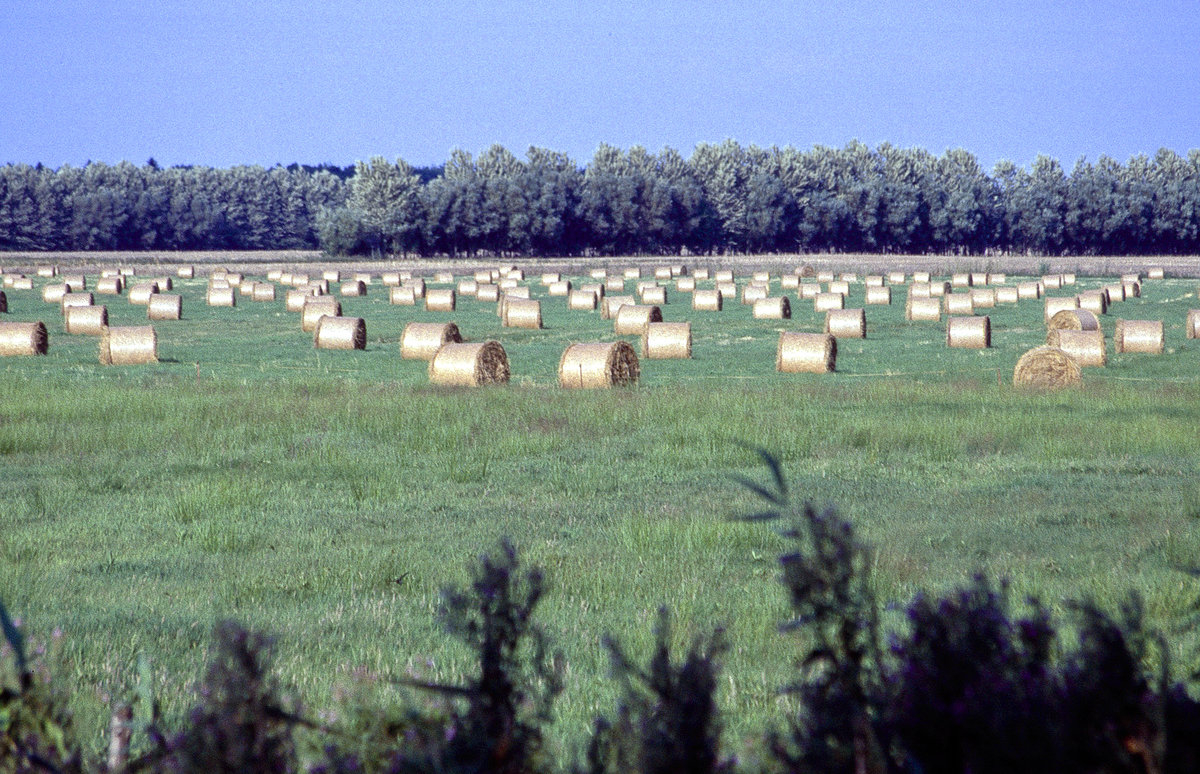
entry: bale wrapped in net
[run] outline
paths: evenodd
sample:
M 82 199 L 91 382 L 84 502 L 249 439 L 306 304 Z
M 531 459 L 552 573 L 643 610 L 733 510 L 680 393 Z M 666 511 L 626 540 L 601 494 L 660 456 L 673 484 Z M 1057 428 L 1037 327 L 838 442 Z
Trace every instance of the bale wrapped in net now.
M 180 320 L 182 315 L 182 299 L 181 295 L 157 293 L 151 296 L 147 305 L 147 317 L 151 320 Z
M 504 313 L 501 319 L 501 324 L 505 327 L 531 329 L 540 329 L 542 325 L 541 309 L 539 300 L 512 298 L 507 301 L 504 308 Z
M 692 295 L 692 308 L 696 310 L 709 311 L 721 311 L 723 306 L 723 297 L 719 290 L 713 289 L 696 289 Z
M 1200 310 L 1189 310 L 1186 317 L 1185 330 L 1186 338 L 1191 339 L 1200 338 Z
M 405 327 L 400 341 L 401 357 L 407 359 L 431 360 L 441 346 L 448 343 L 462 343 L 461 331 L 454 322 L 440 323 L 410 322 Z
M 507 355 L 502 345 L 495 340 L 481 343 L 447 343 L 438 350 L 430 361 L 428 371 L 430 384 L 470 387 L 508 383 L 510 376 L 510 370 Z
M 757 319 L 791 319 L 791 307 L 788 298 L 783 296 L 763 298 L 755 301 L 752 308 L 752 318 Z
M 48 334 L 44 323 L 39 322 L 0 322 L 0 356 L 41 355 L 47 354 L 48 348 Z
M 136 365 L 157 362 L 157 339 L 153 326 L 131 326 L 113 327 L 105 327 L 100 337 L 99 348 L 99 363 L 107 365 Z
M 648 359 L 691 359 L 692 339 L 690 322 L 656 322 L 647 325 L 641 339 L 641 356 Z
M 1099 320 L 1095 313 L 1081 309 L 1065 309 L 1056 313 L 1048 322 L 1048 331 L 1061 330 L 1096 331 L 1100 330 Z
M 990 348 L 991 344 L 990 318 L 986 316 L 963 316 L 959 317 L 947 317 L 946 342 L 947 347 L 961 348 L 982 349 Z
M 867 332 L 865 313 L 864 309 L 858 308 L 856 309 L 841 309 L 829 310 L 826 314 L 824 332 L 832 335 L 836 338 L 866 338 Z
M 938 298 L 926 297 L 910 297 L 906 300 L 905 313 L 905 319 L 912 321 L 926 321 L 939 322 L 941 318 L 941 303 Z
M 782 332 L 778 343 L 776 362 L 776 371 L 788 373 L 826 373 L 835 371 L 837 348 L 835 337 L 826 333 Z
M 625 304 L 618 309 L 614 319 L 614 332 L 619 335 L 641 335 L 649 323 L 663 321 L 661 310 L 658 306 L 650 305 Z
M 1114 351 L 1118 353 L 1129 353 L 1162 354 L 1164 349 L 1164 327 L 1162 321 L 1140 320 L 1126 320 L 1118 319 L 1115 326 L 1114 337 Z
M 597 294 L 592 290 L 572 289 L 568 295 L 568 309 L 575 311 L 594 311 L 597 307 Z
M 602 388 L 632 384 L 637 382 L 640 374 L 640 365 L 635 351 L 629 343 L 622 341 L 612 342 L 593 342 L 572 344 L 564 352 L 559 362 L 558 376 L 560 387 L 573 389 Z
M 69 307 L 64 310 L 64 322 L 65 330 L 68 334 L 91 335 L 101 335 L 103 331 L 108 325 L 107 306 L 89 306 Z
M 1103 332 L 1099 330 L 1086 331 L 1067 329 L 1056 329 L 1050 331 L 1047 336 L 1047 346 L 1053 347 L 1062 351 L 1072 358 L 1081 367 L 1104 367 L 1107 361 L 1106 344 Z
M 213 286 L 208 289 L 206 296 L 206 304 L 213 307 L 236 307 L 236 298 L 233 288 L 229 286 Z
M 1018 360 L 1013 372 L 1013 383 L 1015 387 L 1021 387 L 1039 389 L 1054 389 L 1081 385 L 1081 366 L 1063 350 L 1050 346 L 1042 346 L 1027 351 Z
M 306 299 L 301 312 L 301 330 L 305 332 L 315 332 L 320 318 L 324 316 L 339 317 L 342 311 L 340 302 L 333 297 L 323 296 L 314 296 Z
M 319 349 L 362 350 L 366 348 L 366 330 L 365 321 L 361 318 L 357 318 L 325 315 L 319 318 L 314 334 L 314 347 Z

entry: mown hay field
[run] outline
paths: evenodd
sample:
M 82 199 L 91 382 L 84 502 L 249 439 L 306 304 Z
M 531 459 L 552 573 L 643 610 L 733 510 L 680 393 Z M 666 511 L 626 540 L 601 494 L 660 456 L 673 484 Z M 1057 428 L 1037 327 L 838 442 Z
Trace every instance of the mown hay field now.
M 357 675 L 452 678 L 466 668 L 466 653 L 441 633 L 434 618 L 440 587 L 465 581 L 469 561 L 506 535 L 548 572 L 551 588 L 542 616 L 569 664 L 553 742 L 567 752 L 615 700 L 600 637 L 612 633 L 636 654 L 647 655 L 658 605 L 675 610 L 679 642 L 723 624 L 732 643 L 720 692 L 733 740 L 782 717 L 777 689 L 789 680 L 796 648 L 776 627 L 788 614 L 773 560 L 786 546 L 768 527 L 732 521 L 758 505 L 733 477 L 765 475 L 747 444 L 778 454 L 797 496 L 840 508 L 877 548 L 873 571 L 888 626 L 902 626 L 901 607 L 919 589 L 945 589 L 981 571 L 1009 579 L 1015 596 L 1035 594 L 1055 605 L 1087 595 L 1114 609 L 1130 590 L 1143 595 L 1152 622 L 1171 633 L 1176 670 L 1198 666 L 1194 637 L 1174 631 L 1199 592 L 1182 567 L 1200 562 L 1200 343 L 1186 337 L 1187 310 L 1198 307 L 1195 279 L 1146 280 L 1140 296 L 1112 304 L 1099 321 L 1109 346 L 1106 366 L 1083 368 L 1081 389 L 1020 391 L 1010 385 L 1017 359 L 1047 339 L 1042 300 L 989 307 L 991 348 L 948 348 L 945 323 L 905 321 L 903 287 L 894 286 L 891 306 L 866 305 L 863 279 L 851 284 L 845 307 L 866 309 L 867 337 L 839 339 L 834 373 L 777 373 L 775 363 L 780 331 L 822 332 L 826 318 L 789 288 L 792 319 L 756 319 L 738 295 L 717 312 L 696 311 L 668 280 L 664 321 L 691 322 L 691 359 L 642 359 L 636 387 L 561 390 L 557 370 L 565 348 L 575 342 L 624 340 L 639 350 L 639 335 L 616 336 L 600 311 L 571 310 L 531 272 L 522 283 L 541 304 L 542 329 L 504 327 L 493 303 L 460 296 L 452 313 L 392 304 L 377 275 L 363 296 L 338 296 L 342 316 L 366 321 L 365 350 L 318 350 L 279 288 L 274 300 L 209 308 L 203 272 L 171 288 L 182 300 L 182 319 L 151 322 L 126 296 L 101 296 L 112 326 L 155 326 L 157 362 L 125 366 L 100 364 L 98 336 L 66 334 L 60 308 L 42 300 L 43 277 L 28 290 L 8 288 L 4 322 L 45 322 L 48 354 L 0 357 L 0 595 L 38 639 L 63 629 L 61 666 L 80 689 L 73 706 L 99 748 L 110 696 L 130 693 L 139 654 L 150 658 L 167 713 L 184 711 L 215 620 L 232 617 L 277 635 L 278 671 L 313 711 L 338 712 L 340 690 Z M 508 385 L 449 389 L 429 385 L 427 360 L 400 358 L 401 333 L 412 322 L 454 322 L 467 342 L 501 342 L 511 370 Z M 1162 355 L 1112 351 L 1115 319 L 1163 321 Z M 1081 277 L 1064 295 L 1109 285 L 1113 277 Z

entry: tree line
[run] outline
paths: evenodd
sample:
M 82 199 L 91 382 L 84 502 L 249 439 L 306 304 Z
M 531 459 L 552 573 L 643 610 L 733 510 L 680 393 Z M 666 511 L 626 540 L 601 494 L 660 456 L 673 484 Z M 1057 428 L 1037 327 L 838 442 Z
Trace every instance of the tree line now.
M 477 155 L 455 149 L 442 167 L 419 168 L 377 157 L 349 168 L 240 166 L 227 169 L 98 163 L 56 169 L 18 164 L 0 166 L 0 250 L 322 249 L 335 254 L 410 254 L 450 256 L 588 255 L 837 252 L 931 254 L 1200 254 L 1200 149 L 1182 156 L 1168 149 L 1120 163 L 1103 155 L 1094 163 L 1081 158 L 1068 173 L 1057 160 L 1041 155 L 1027 168 L 1002 160 L 987 174 L 971 152 L 955 148 L 937 156 L 923 149 L 852 142 L 842 148 L 745 147 L 729 141 L 697 145 L 688 159 L 671 147 L 654 154 L 638 145 L 626 150 L 603 144 L 582 168 L 564 153 L 531 146 L 523 160 L 498 144 Z

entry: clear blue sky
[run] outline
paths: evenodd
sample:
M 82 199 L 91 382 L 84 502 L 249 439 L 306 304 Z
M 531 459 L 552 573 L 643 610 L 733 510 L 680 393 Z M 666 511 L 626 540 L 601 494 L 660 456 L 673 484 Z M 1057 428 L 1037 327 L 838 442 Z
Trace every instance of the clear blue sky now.
M 697 143 L 734 139 L 746 145 L 841 146 L 852 139 L 931 150 L 965 147 L 988 169 L 1001 158 L 1027 166 L 1040 152 L 1057 158 L 1069 169 L 1080 155 L 1120 159 L 1166 147 L 1182 153 L 1200 145 L 1200 0 L 1044 0 L 1033 2 L 955 0 L 668 2 L 447 1 L 422 3 L 352 0 L 333 3 L 241 0 L 7 0 L 0 12 L 0 161 L 81 165 L 87 161 L 209 165 L 315 163 L 349 164 L 378 154 L 420 165 L 441 164 L 455 146 L 477 153 L 498 142 L 522 157 L 530 144 L 567 152 L 582 166 L 600 143 L 678 148 L 686 157 Z

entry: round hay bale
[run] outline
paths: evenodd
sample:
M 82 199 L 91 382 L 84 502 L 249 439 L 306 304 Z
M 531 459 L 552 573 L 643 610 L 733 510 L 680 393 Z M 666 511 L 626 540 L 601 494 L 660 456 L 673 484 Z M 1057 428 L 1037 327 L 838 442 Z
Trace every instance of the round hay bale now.
M 314 347 L 319 349 L 362 350 L 366 349 L 366 330 L 365 321 L 361 318 L 322 315 L 318 320 L 314 335 Z
M 90 306 L 94 304 L 94 295 L 90 292 L 68 292 L 61 297 L 60 305 L 63 310 L 72 307 Z
M 799 288 L 801 279 L 799 275 L 795 274 L 783 274 L 780 279 L 780 285 L 782 289 L 795 290 Z
M 173 281 L 171 277 L 167 276 L 161 276 L 149 278 L 146 281 L 155 283 L 158 287 L 158 292 L 169 291 L 173 289 Z
M 1044 320 L 1047 324 L 1058 312 L 1066 310 L 1074 310 L 1079 308 L 1079 301 L 1078 297 L 1072 296 L 1070 297 L 1046 297 L 1044 305 Z
M 983 349 L 990 348 L 991 344 L 990 318 L 986 316 L 956 316 L 947 318 L 946 343 L 948 347 L 960 348 Z
M 426 311 L 447 312 L 453 312 L 456 308 L 456 297 L 453 288 L 432 288 L 426 290 L 424 301 Z
M 640 267 L 628 267 L 623 270 L 623 275 L 625 279 L 638 279 L 641 275 Z
M 113 295 L 120 295 L 124 287 L 123 280 L 119 277 L 106 277 L 98 280 L 95 289 L 96 294 Z
M 14 277 L 8 286 L 14 290 L 33 290 L 33 285 L 32 278 L 26 277 Z
M 411 278 L 402 282 L 401 287 L 407 287 L 412 289 L 415 299 L 423 299 L 426 292 L 426 284 L 424 278 Z
M 251 297 L 254 290 L 255 280 L 246 277 L 238 286 L 238 295 L 246 297 Z
M 828 283 L 828 287 L 827 292 L 832 293 L 837 293 L 843 296 L 848 296 L 850 292 L 850 283 L 844 280 L 837 280 L 832 282 Z
M 665 305 L 667 302 L 667 288 L 660 286 L 643 288 L 640 298 L 640 303 L 647 304 Z
M 130 304 L 139 305 L 148 305 L 151 296 L 160 292 L 160 288 L 157 282 L 149 281 L 140 281 L 131 286 L 128 292 L 127 297 Z
M 1053 389 L 1077 386 L 1082 383 L 1080 365 L 1070 356 L 1062 350 L 1051 346 L 1042 346 L 1027 351 L 1018 360 L 1013 372 L 1013 386 L 1018 387 L 1041 389 Z
M 905 319 L 912 321 L 926 321 L 939 322 L 941 318 L 941 303 L 937 298 L 925 297 L 911 297 L 906 301 L 905 312 Z
M 301 330 L 305 332 L 316 332 L 320 318 L 324 316 L 341 317 L 341 303 L 334 298 L 326 296 L 313 296 L 306 299 L 301 311 Z
M 151 320 L 180 320 L 182 315 L 182 296 L 170 294 L 153 294 L 147 305 L 147 317 Z
M 462 343 L 462 337 L 459 329 L 454 322 L 442 323 L 409 322 L 405 327 L 400 341 L 401 357 L 407 359 L 431 360 L 441 346 L 448 343 Z
M 951 283 L 954 288 L 967 288 L 974 285 L 974 276 L 969 273 L 954 273 L 951 279 Z
M 1056 329 L 1050 331 L 1047 336 L 1047 346 L 1053 347 L 1062 351 L 1072 358 L 1081 367 L 1104 367 L 1107 361 L 1106 344 L 1102 330 L 1087 331 L 1068 329 Z
M 1200 338 L 1200 310 L 1189 310 L 1186 317 L 1185 330 L 1186 338 L 1191 339 Z
M 540 282 L 543 286 L 548 287 L 562 280 L 560 273 L 554 272 L 546 272 L 541 274 Z
M 844 309 L 845 297 L 839 293 L 833 293 L 823 292 L 818 294 L 813 298 L 814 306 L 814 311 L 818 313 Z
M 398 271 L 383 271 L 381 274 L 381 284 L 387 287 L 396 287 L 400 286 L 402 282 L 401 273 Z
M 1108 304 L 1125 301 L 1126 297 L 1125 285 L 1120 283 L 1106 284 L 1101 289 L 1106 295 Z
M 523 270 L 516 267 L 509 267 L 503 271 L 504 279 L 514 280 L 520 282 L 525 281 L 525 274 Z
M 597 307 L 598 301 L 596 292 L 591 291 L 587 291 L 580 289 L 572 289 L 568 295 L 568 309 L 575 311 L 594 311 Z
M 511 278 L 502 278 L 497 283 L 501 289 L 502 292 L 506 292 L 520 287 L 520 283 L 518 280 Z
M 836 276 L 833 271 L 827 270 L 821 270 L 816 272 L 816 278 L 817 282 L 822 284 L 831 282 L 835 280 Z
M 614 320 L 614 332 L 619 335 L 641 335 L 644 331 L 645 327 L 650 323 L 663 321 L 661 310 L 657 305 L 622 304 L 617 311 Z
M 1049 274 L 1041 276 L 1041 282 L 1044 289 L 1061 289 L 1063 282 L 1063 278 L 1061 274 Z
M 695 310 L 708 311 L 722 311 L 723 303 L 723 296 L 719 290 L 715 289 L 698 289 L 693 292 L 692 299 L 692 307 Z
M 735 281 L 719 281 L 715 283 L 715 288 L 721 292 L 724 298 L 733 299 L 737 300 L 738 294 L 738 289 Z
M 741 304 L 753 306 L 758 301 L 767 298 L 771 292 L 767 285 L 753 282 L 743 288 L 741 296 Z
M 215 286 L 208 289 L 206 296 L 206 304 L 213 307 L 236 307 L 236 298 L 232 287 L 228 286 Z
M 501 319 L 502 326 L 514 328 L 533 329 L 539 329 L 543 326 L 539 300 L 510 298 L 504 308 L 504 313 Z
M 943 297 L 944 309 L 947 316 L 955 315 L 962 316 L 969 316 L 974 314 L 974 306 L 972 298 L 969 293 L 951 293 Z
M 797 289 L 797 297 L 801 300 L 814 300 L 821 292 L 821 286 L 817 283 L 802 282 Z
M 969 293 L 973 309 L 982 308 L 992 308 L 996 306 L 996 292 L 994 288 L 980 287 L 972 287 Z
M 1076 273 L 1063 273 L 1061 276 L 1061 281 L 1062 285 L 1072 285 L 1076 284 Z
M 500 297 L 500 289 L 498 285 L 490 283 L 484 284 L 477 284 L 475 296 L 478 301 L 483 302 L 498 302 Z
M 625 295 L 617 295 L 613 296 L 605 296 L 601 302 L 601 319 L 614 319 L 620 307 L 624 305 L 632 305 L 636 304 L 636 300 L 633 296 Z
M 1020 300 L 1018 287 L 1012 286 L 1006 286 L 1004 287 L 999 287 L 995 289 L 995 300 L 997 304 L 1016 304 Z
M 837 348 L 835 336 L 825 333 L 782 332 L 778 344 L 775 370 L 786 373 L 826 373 L 835 371 Z
M 85 276 L 81 274 L 65 274 L 60 276 L 60 282 L 68 287 L 68 293 L 79 292 L 86 290 L 87 284 Z
M 257 302 L 273 302 L 276 298 L 276 289 L 275 285 L 269 282 L 255 282 L 251 296 L 252 301 Z
M 771 276 L 769 271 L 757 270 L 752 272 L 751 278 L 753 283 L 768 284 L 771 280 Z
M 120 276 L 125 277 L 131 277 L 136 273 L 132 267 L 122 267 L 118 269 Z
M 987 284 L 996 285 L 1002 285 L 1007 283 L 1007 277 L 1006 273 L 989 273 L 987 276 Z
M 662 266 L 654 268 L 654 278 L 662 280 L 667 280 L 672 278 L 672 271 L 670 266 Z
M 453 284 L 455 280 L 453 272 L 446 270 L 435 271 L 432 277 L 431 282 L 438 284 Z
M 598 301 L 605 296 L 605 292 L 603 283 L 598 283 L 590 282 L 588 283 L 581 283 L 577 289 L 586 292 L 590 291 L 594 293 Z
M 887 282 L 891 285 L 902 285 L 908 280 L 904 271 L 892 271 L 887 274 Z
M 577 343 L 567 347 L 560 360 L 558 371 L 559 386 L 563 388 L 574 389 L 605 388 L 637 383 L 640 373 L 640 365 L 635 351 L 629 343 L 623 341 Z
M 1079 309 L 1065 309 L 1055 314 L 1048 322 L 1048 330 L 1069 330 L 1092 331 L 1101 330 L 1097 316 L 1091 311 Z
M 606 292 L 623 293 L 625 289 L 625 280 L 622 276 L 615 275 L 605 277 L 604 285 Z
M 224 277 L 231 287 L 239 287 L 246 277 L 241 273 L 227 272 Z
M 931 273 L 927 271 L 914 271 L 912 275 L 913 282 L 925 282 L 927 283 L 931 281 Z
M 61 304 L 63 298 L 69 291 L 68 285 L 59 283 L 43 285 L 42 292 L 42 298 L 45 303 Z
M 36 267 L 36 273 L 38 277 L 47 278 L 54 277 L 59 272 L 56 266 L 41 265 Z
M 47 330 L 43 322 L 0 322 L 0 356 L 41 355 L 47 354 L 48 348 L 48 339 Z
M 514 287 L 503 288 L 501 289 L 502 295 L 517 299 L 531 299 L 531 292 L 529 287 L 525 286 L 512 286 Z
M 594 279 L 603 279 L 608 276 L 607 269 L 603 268 L 594 268 L 589 271 L 589 276 Z
M 943 281 L 943 282 L 929 282 L 930 292 L 930 297 L 936 297 L 941 298 L 952 294 L 953 288 L 950 282 Z
M 647 325 L 641 340 L 641 356 L 648 359 L 690 359 L 692 345 L 691 322 L 656 322 Z
M 857 274 L 852 272 L 841 272 L 838 276 L 838 281 L 849 283 L 856 283 L 858 280 Z
M 1026 281 L 1018 283 L 1017 288 L 1019 299 L 1037 299 L 1042 297 L 1042 285 L 1036 281 Z
M 928 298 L 932 297 L 932 285 L 928 282 L 912 282 L 907 289 L 907 294 L 909 298 Z
M 673 264 L 669 267 L 672 278 L 685 276 L 688 270 L 685 264 Z
M 891 288 L 881 284 L 879 285 L 867 285 L 865 293 L 865 303 L 868 305 L 890 305 L 892 296 Z
M 99 306 L 87 306 L 69 307 L 64 310 L 64 320 L 65 330 L 68 334 L 91 335 L 101 335 L 104 328 L 108 326 L 107 306 Z
M 110 267 L 104 267 L 100 269 L 99 274 L 100 278 L 120 277 L 120 273 L 119 269 Z
M 1139 298 L 1141 295 L 1141 287 L 1140 282 L 1134 281 L 1132 282 L 1126 282 L 1122 283 L 1125 301 L 1132 298 Z
M 554 297 L 568 297 L 572 289 L 572 283 L 568 280 L 557 280 L 547 285 L 547 295 Z
M 1107 295 L 1103 290 L 1097 290 L 1093 291 L 1087 291 L 1078 295 L 1078 308 L 1087 310 L 1099 315 L 1106 314 L 1108 306 Z
M 824 326 L 824 332 L 832 335 L 836 338 L 855 338 L 862 339 L 867 337 L 867 330 L 864 310 L 860 308 L 854 309 L 837 309 L 827 311 Z
M 472 276 L 477 284 L 492 284 L 494 279 L 499 279 L 499 273 L 493 274 L 492 270 L 486 269 L 481 269 L 473 272 Z
M 864 278 L 864 286 L 868 288 L 875 287 L 883 287 L 885 283 L 885 279 L 883 275 L 866 275 Z
M 698 280 L 707 280 L 711 278 L 711 271 L 707 268 L 701 268 L 693 270 L 692 274 L 693 277 Z
M 510 370 L 507 355 L 502 345 L 495 340 L 481 343 L 447 343 L 438 350 L 430 361 L 428 369 L 430 383 L 445 386 L 471 387 L 507 383 L 510 377 Z
M 99 363 L 106 365 L 134 365 L 157 362 L 157 339 L 153 326 L 125 326 L 121 327 L 106 327 L 100 335 L 99 350 Z
M 775 297 L 763 298 L 754 302 L 752 309 L 752 315 L 754 319 L 791 319 L 791 309 L 788 297 Z
M 1115 326 L 1114 339 L 1114 352 L 1122 353 L 1162 354 L 1164 349 L 1164 327 L 1162 321 L 1140 320 L 1126 320 L 1118 319 Z
M 339 270 L 335 269 L 322 269 L 322 278 L 331 283 L 337 283 L 341 281 L 341 274 Z
M 1160 267 L 1154 267 L 1147 269 L 1147 279 L 1164 279 L 1165 275 L 1164 269 Z
M 414 306 L 416 303 L 415 289 L 410 286 L 389 287 L 389 303 L 393 305 Z
M 358 279 L 353 279 L 341 282 L 339 289 L 339 294 L 344 297 L 356 297 L 366 295 L 366 283 Z
M 368 286 L 372 284 L 373 280 L 373 275 L 369 272 L 354 272 L 352 279 L 363 283 Z

